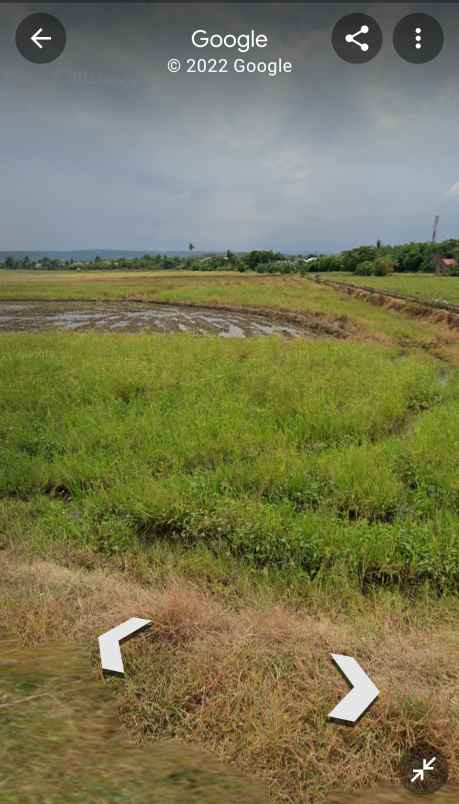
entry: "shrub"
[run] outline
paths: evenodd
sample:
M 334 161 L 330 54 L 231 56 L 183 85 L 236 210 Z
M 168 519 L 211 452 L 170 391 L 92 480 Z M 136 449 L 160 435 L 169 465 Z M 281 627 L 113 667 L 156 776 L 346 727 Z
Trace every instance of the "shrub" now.
M 374 260 L 367 260 L 359 263 L 354 272 L 359 275 L 368 276 L 385 276 L 393 272 L 395 263 L 388 255 L 383 257 L 379 257 Z
M 376 259 L 373 264 L 373 274 L 376 276 L 385 276 L 394 272 L 394 261 L 388 256 L 384 256 Z
M 374 271 L 374 264 L 371 260 L 367 260 L 359 263 L 356 267 L 354 273 L 364 276 L 368 276 L 373 275 Z

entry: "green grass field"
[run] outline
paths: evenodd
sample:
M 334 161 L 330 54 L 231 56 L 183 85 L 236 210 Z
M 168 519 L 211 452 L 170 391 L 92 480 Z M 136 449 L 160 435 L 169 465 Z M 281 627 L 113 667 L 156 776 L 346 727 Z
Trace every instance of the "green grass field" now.
M 459 379 L 456 372 L 444 373 L 431 358 L 413 358 L 376 346 L 336 342 L 228 341 L 179 336 L 118 338 L 107 335 L 3 335 L 0 365 L 0 436 L 3 468 L 0 478 L 0 520 L 5 531 L 12 516 L 17 532 L 30 520 L 26 538 L 45 543 L 50 539 L 115 552 L 160 539 L 212 546 L 257 565 L 297 568 L 326 582 L 338 573 L 361 585 L 370 574 L 392 577 L 396 582 L 430 580 L 438 588 L 459 587 L 458 555 L 459 471 Z
M 349 337 L 285 340 L 279 337 L 241 340 L 177 334 L 75 332 L 5 333 L 0 334 L 0 548 L 3 562 L 0 599 L 0 708 L 0 757 L 8 772 L 0 779 L 0 798 L 8 802 L 139 802 L 319 804 L 337 790 L 378 802 L 377 789 L 388 783 L 396 786 L 399 755 L 415 740 L 426 739 L 448 755 L 453 785 L 459 774 L 458 634 L 459 590 L 459 334 L 434 321 L 409 318 L 299 278 L 192 274 L 16 275 L 0 273 L 0 299 L 143 299 L 297 310 L 345 320 Z M 348 689 L 330 662 L 331 651 L 355 656 L 382 691 L 378 701 L 353 730 L 329 722 L 327 714 Z M 132 616 L 151 618 L 154 627 L 124 648 L 126 679 L 104 682 L 98 673 L 97 635 Z M 76 665 L 44 658 L 64 645 L 84 650 Z M 129 754 L 121 739 L 121 726 L 142 748 Z M 109 694 L 110 724 L 106 723 L 100 689 Z M 381 801 L 397 804 L 406 799 L 381 793 Z M 85 747 L 74 738 L 81 733 L 92 735 Z M 455 792 L 447 791 L 438 803 L 454 801 Z M 81 678 L 90 698 L 81 697 Z
M 360 276 L 350 273 L 339 272 L 333 273 L 324 274 L 322 278 L 354 285 L 368 287 L 413 297 L 426 301 L 444 302 L 459 305 L 459 277 L 433 275 L 429 274 L 405 274 L 395 273 L 384 277 Z

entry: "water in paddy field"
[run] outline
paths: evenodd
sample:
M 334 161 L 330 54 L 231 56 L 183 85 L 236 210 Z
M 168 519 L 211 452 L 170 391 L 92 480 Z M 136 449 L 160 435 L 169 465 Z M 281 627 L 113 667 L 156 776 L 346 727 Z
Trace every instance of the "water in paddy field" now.
M 183 332 L 201 335 L 216 335 L 229 338 L 241 338 L 257 336 L 281 335 L 294 338 L 312 334 L 307 328 L 290 321 L 273 321 L 267 316 L 249 311 L 233 311 L 182 306 L 150 304 L 133 302 L 0 302 L 0 331 L 41 331 L 53 329 L 60 329 L 72 331 L 107 330 L 114 332 L 138 332 L 144 330 L 163 333 Z

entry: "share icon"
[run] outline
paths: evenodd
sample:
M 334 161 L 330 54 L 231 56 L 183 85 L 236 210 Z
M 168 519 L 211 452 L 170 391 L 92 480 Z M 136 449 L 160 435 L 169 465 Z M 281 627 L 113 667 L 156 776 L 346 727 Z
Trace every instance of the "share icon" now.
M 334 27 L 332 35 L 332 45 L 338 56 L 345 61 L 354 64 L 364 63 L 369 61 L 377 55 L 381 48 L 383 39 L 381 29 L 376 20 L 368 15 L 358 13 L 354 13 L 341 18 Z
M 345 37 L 345 41 L 349 44 L 354 44 L 358 46 L 363 52 L 367 52 L 369 49 L 369 44 L 365 42 L 361 42 L 356 38 L 362 34 L 369 34 L 369 26 L 364 23 L 356 33 L 352 34 L 347 34 Z

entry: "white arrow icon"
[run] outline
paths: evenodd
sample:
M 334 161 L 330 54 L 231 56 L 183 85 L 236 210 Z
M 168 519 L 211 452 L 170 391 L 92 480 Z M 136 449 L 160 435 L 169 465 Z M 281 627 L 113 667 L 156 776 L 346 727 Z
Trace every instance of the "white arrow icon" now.
M 98 638 L 102 669 L 105 672 L 117 675 L 124 675 L 124 669 L 120 647 L 120 643 L 141 630 L 145 629 L 151 624 L 150 620 L 134 617 L 106 632 Z
M 353 657 L 337 654 L 330 654 L 333 660 L 349 682 L 353 688 L 338 704 L 329 714 L 328 717 L 338 720 L 355 723 L 379 695 L 379 691 L 372 681 Z
M 51 41 L 53 37 L 49 36 L 40 36 L 43 30 L 42 28 L 39 28 L 30 38 L 32 42 L 34 42 L 35 45 L 41 49 L 43 49 L 43 44 L 42 46 L 41 42 L 46 41 Z
M 413 783 L 420 779 L 421 782 L 424 782 L 424 776 L 425 772 L 434 770 L 433 765 L 436 761 L 436 757 L 432 757 L 428 763 L 424 758 L 422 764 L 422 768 L 418 769 L 413 769 L 414 774 L 410 781 Z

